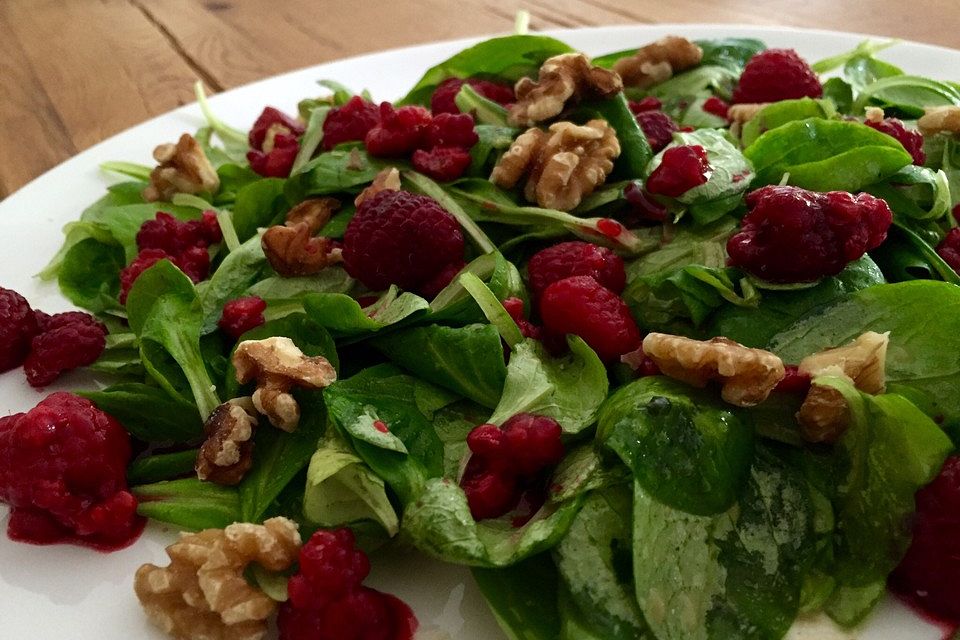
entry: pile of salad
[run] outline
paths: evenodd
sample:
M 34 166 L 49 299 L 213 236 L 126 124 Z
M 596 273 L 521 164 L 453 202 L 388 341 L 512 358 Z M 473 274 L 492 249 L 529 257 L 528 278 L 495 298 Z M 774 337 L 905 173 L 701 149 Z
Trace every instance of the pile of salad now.
M 100 388 L 51 395 L 29 412 L 0 418 L 0 501 L 10 504 L 9 537 L 33 543 L 75 542 L 109 550 L 131 544 L 149 518 L 185 531 L 167 567 L 142 566 L 134 585 L 150 619 L 175 638 L 263 638 L 276 611 L 281 639 L 395 640 L 414 636 L 417 612 L 362 583 L 379 554 L 420 553 L 469 567 L 507 637 L 531 639 L 781 639 L 799 619 L 826 618 L 856 628 L 890 588 L 924 613 L 946 622 L 960 620 L 960 350 L 960 210 L 960 84 L 913 76 L 876 56 L 892 43 L 865 42 L 847 53 L 813 63 L 754 39 L 692 41 L 675 37 L 591 59 L 550 36 L 517 35 L 482 41 L 428 70 L 407 95 L 391 104 L 328 80 L 292 114 L 269 106 L 247 132 L 218 120 L 197 88 L 207 125 L 155 150 L 156 167 L 114 161 L 103 168 L 126 177 L 65 228 L 65 245 L 42 274 L 82 311 L 47 316 L 13 291 L 0 289 L 0 371 L 22 367 L 30 383 L 42 388 L 76 367 L 97 373 Z

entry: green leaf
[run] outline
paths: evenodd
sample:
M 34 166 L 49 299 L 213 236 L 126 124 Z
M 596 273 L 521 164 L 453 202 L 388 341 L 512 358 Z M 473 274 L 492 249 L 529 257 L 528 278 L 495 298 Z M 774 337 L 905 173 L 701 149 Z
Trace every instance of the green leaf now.
M 511 349 L 517 344 L 522 341 L 523 337 L 517 324 L 504 308 L 501 302 L 485 283 L 472 273 L 465 273 L 458 277 L 461 284 L 468 292 L 475 301 L 487 319 Z
M 126 266 L 123 248 L 112 244 L 104 244 L 93 238 L 86 238 L 72 245 L 64 256 L 57 273 L 59 287 L 64 296 L 76 305 L 95 313 L 118 310 L 122 308 L 117 300 L 120 289 L 119 273 Z
M 285 181 L 277 178 L 263 178 L 243 186 L 237 191 L 235 200 L 232 206 L 232 219 L 237 236 L 241 242 L 245 242 L 255 236 L 259 227 L 267 227 L 276 220 L 283 209 L 284 203 L 282 197 Z
M 197 219 L 200 215 L 200 211 L 192 207 L 181 207 L 166 203 L 144 203 L 142 204 L 128 204 L 117 206 L 92 207 L 81 214 L 81 221 L 88 223 L 102 233 L 107 234 L 124 249 L 126 263 L 131 262 L 139 252 L 136 237 L 143 223 L 156 217 L 157 212 L 168 213 L 181 220 Z
M 495 569 L 473 568 L 472 574 L 480 590 L 501 627 L 510 640 L 556 640 L 560 634 L 557 606 L 557 571 L 548 554 L 540 554 L 509 567 Z
M 899 40 L 878 41 L 864 40 L 851 50 L 816 61 L 811 65 L 814 71 L 819 74 L 826 73 L 845 65 L 851 61 L 863 57 L 871 57 L 881 51 L 899 43 Z
M 763 41 L 751 38 L 726 38 L 722 39 L 696 40 L 696 44 L 701 47 L 703 54 L 700 64 L 708 66 L 720 65 L 731 69 L 739 74 L 753 56 L 767 48 Z
M 663 102 L 665 111 L 673 113 L 683 109 L 683 103 L 688 103 L 697 97 L 708 97 L 715 94 L 725 99 L 729 99 L 733 89 L 739 78 L 740 72 L 723 65 L 703 65 L 678 74 L 669 79 L 650 88 L 650 94 L 660 98 Z
M 201 335 L 205 335 L 216 330 L 218 322 L 222 316 L 224 304 L 239 297 L 260 279 L 269 267 L 261 245 L 260 237 L 255 235 L 242 244 L 239 248 L 229 253 L 210 278 L 203 286 L 200 298 L 203 315 L 203 323 L 201 327 Z
M 582 103 L 581 109 L 595 112 L 614 129 L 621 149 L 620 155 L 616 159 L 612 175 L 612 179 L 639 179 L 648 175 L 647 170 L 653 153 L 648 140 L 631 110 L 624 94 L 621 92 L 609 99 Z
M 912 75 L 895 75 L 881 78 L 862 88 L 853 106 L 854 112 L 861 112 L 866 106 L 874 105 L 897 110 L 909 118 L 919 118 L 927 107 L 960 105 L 960 90 L 947 83 Z
M 131 487 L 131 491 L 138 501 L 138 514 L 151 519 L 172 524 L 184 529 L 197 531 L 210 528 L 222 528 L 241 520 L 238 492 L 235 488 L 200 481 L 195 478 L 181 479 Z
M 767 105 L 761 109 L 753 118 L 743 125 L 741 135 L 741 145 L 746 149 L 764 133 L 787 123 L 812 118 L 831 119 L 836 115 L 837 107 L 829 100 L 804 98 L 774 102 Z
M 897 216 L 920 220 L 934 220 L 942 218 L 950 212 L 952 203 L 950 183 L 947 174 L 942 170 L 936 170 L 911 164 L 904 167 L 881 183 L 867 186 L 864 190 L 885 200 Z
M 127 481 L 132 485 L 153 483 L 194 474 L 198 452 L 197 448 L 189 450 L 162 454 L 156 454 L 140 458 L 132 462 L 127 468 Z
M 475 275 L 487 284 L 498 300 L 504 300 L 511 297 L 516 297 L 526 302 L 528 298 L 523 280 L 516 266 L 498 252 L 478 257 L 468 264 L 430 303 L 430 312 L 420 320 L 446 324 L 463 325 L 485 321 L 485 315 L 460 281 L 459 277 L 466 273 Z
M 278 303 L 298 300 L 311 293 L 346 293 L 352 289 L 355 281 L 350 277 L 342 267 L 330 266 L 313 276 L 295 277 L 288 278 L 273 276 L 259 280 L 245 291 L 244 295 L 260 297 L 269 303 L 274 302 Z
M 313 321 L 325 327 L 336 335 L 354 336 L 376 332 L 386 327 L 415 316 L 429 309 L 429 303 L 415 294 L 408 292 L 400 293 L 396 286 L 391 286 L 376 302 L 367 307 L 363 307 L 353 298 L 346 294 L 334 293 L 320 293 L 308 294 L 302 297 L 303 306 Z
M 486 254 L 495 251 L 496 247 L 486 234 L 470 217 L 457 201 L 438 184 L 425 175 L 412 171 L 407 171 L 402 174 L 405 181 L 409 182 L 417 191 L 434 199 L 449 213 L 453 216 L 474 243 L 480 252 Z
M 505 107 L 481 95 L 469 83 L 464 83 L 455 98 L 456 107 L 462 112 L 472 114 L 475 121 L 481 125 L 494 125 L 501 128 L 509 127 L 507 117 L 508 113 Z
M 306 129 L 300 142 L 300 148 L 291 168 L 290 175 L 295 175 L 299 173 L 320 146 L 323 138 L 323 125 L 330 111 L 331 107 L 327 106 L 320 106 L 311 110 L 307 123 Z
M 284 187 L 284 194 L 289 202 L 299 202 L 309 197 L 355 191 L 360 187 L 371 182 L 379 172 L 390 164 L 374 158 L 359 148 L 355 147 L 350 149 L 337 149 L 319 154 L 301 168 L 301 172 L 287 180 Z
M 203 424 L 195 406 L 154 386 L 130 382 L 116 384 L 99 391 L 80 391 L 76 393 L 90 400 L 100 409 L 117 419 L 132 436 L 145 442 L 185 442 L 196 441 L 203 437 Z

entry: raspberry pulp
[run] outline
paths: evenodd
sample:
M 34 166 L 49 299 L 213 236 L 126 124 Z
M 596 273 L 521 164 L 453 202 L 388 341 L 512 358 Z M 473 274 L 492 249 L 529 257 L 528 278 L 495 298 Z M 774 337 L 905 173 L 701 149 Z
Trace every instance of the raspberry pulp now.
M 727 242 L 730 265 L 739 267 L 761 279 L 779 283 L 809 282 L 839 273 L 847 264 L 880 245 L 885 239 L 892 220 L 892 213 L 886 202 L 866 193 L 854 194 L 843 192 L 817 193 L 790 186 L 766 186 L 747 194 L 746 203 L 750 210 L 741 223 L 741 230 Z
M 43 320 L 44 329 L 32 339 L 30 352 L 23 364 L 28 383 L 34 387 L 44 387 L 54 382 L 64 372 L 92 364 L 99 358 L 105 347 L 106 327 L 89 314 L 78 312 L 70 312 L 47 317 Z
M 823 88 L 816 74 L 807 62 L 792 49 L 768 49 L 753 56 L 747 63 L 733 92 L 732 103 L 762 103 L 807 97 L 818 98 L 822 96 Z
M 673 147 L 664 152 L 661 162 L 648 177 L 646 184 L 646 188 L 649 193 L 676 198 L 690 190 L 707 182 L 712 171 L 708 158 L 706 150 L 699 145 Z
M 937 246 L 936 251 L 954 270 L 960 273 L 960 228 L 954 228 L 949 231 L 943 240 Z M 956 209 L 953 216 L 957 215 Z M 960 209 L 960 205 L 958 205 L 957 209 Z
M 23 363 L 29 352 L 32 339 L 39 330 L 37 317 L 26 299 L 15 291 L 0 287 L 0 373 L 18 367 Z
M 384 190 L 361 202 L 345 231 L 343 245 L 343 258 L 346 271 L 371 290 L 382 290 L 393 284 L 408 290 L 419 291 L 451 264 L 463 261 L 464 243 L 463 234 L 456 220 L 432 198 L 403 191 Z
M 540 313 L 546 333 L 556 335 L 573 334 L 579 336 L 595 351 L 602 361 L 611 362 L 623 354 L 633 351 L 641 345 L 641 334 L 626 305 L 620 297 L 589 276 L 573 276 L 550 284 L 544 291 L 540 300 Z
M 248 141 L 251 148 L 262 151 L 269 132 L 273 129 L 274 134 L 286 134 L 291 135 L 295 138 L 303 135 L 305 130 L 302 124 L 293 118 L 273 107 L 267 106 L 257 119 L 248 134 Z
M 277 134 L 274 138 L 273 146 L 269 151 L 249 150 L 246 156 L 252 170 L 259 175 L 266 177 L 285 178 L 289 176 L 299 150 L 299 142 L 293 135 Z
M 705 100 L 702 106 L 703 111 L 724 119 L 728 119 L 729 104 L 720 98 L 715 96 L 712 96 Z
M 421 106 L 407 106 L 395 108 L 389 102 L 382 102 L 379 108 L 380 122 L 368 131 L 364 139 L 367 150 L 374 157 L 396 157 L 408 155 L 418 148 L 424 146 L 428 128 L 432 120 L 431 113 Z
M 656 200 L 642 185 L 639 181 L 633 181 L 624 188 L 624 198 L 630 206 L 623 217 L 629 222 L 664 222 L 669 218 L 667 208 Z
M 657 153 L 667 146 L 672 141 L 673 133 L 679 131 L 679 126 L 668 114 L 658 110 L 645 110 L 634 114 L 653 151 Z
M 662 102 L 654 96 L 647 96 L 638 101 L 629 100 L 628 105 L 632 113 L 636 115 L 642 112 L 651 111 L 658 111 L 662 109 Z
M 775 387 L 775 391 L 780 392 L 806 395 L 811 385 L 811 377 L 808 373 L 800 372 L 797 365 L 785 365 L 785 375 Z
M 136 237 L 138 249 L 159 249 L 170 255 L 177 255 L 191 248 L 199 246 L 205 248 L 222 240 L 222 234 L 214 211 L 206 211 L 199 220 L 182 221 L 165 212 L 157 212 L 155 219 L 145 221 L 141 226 Z
M 531 257 L 528 263 L 528 274 L 531 290 L 535 298 L 539 298 L 543 292 L 550 284 L 571 276 L 591 276 L 605 287 L 618 294 L 625 288 L 626 278 L 623 260 L 608 248 L 581 241 L 571 241 L 558 244 L 539 251 Z
M 428 150 L 422 149 L 415 150 L 412 156 L 412 165 L 418 171 L 437 181 L 446 182 L 454 180 L 462 176 L 471 163 L 471 157 L 468 150 L 460 147 L 434 147 Z
M 502 305 L 517 325 L 523 337 L 539 340 L 542 334 L 541 328 L 529 321 L 526 317 L 524 311 L 524 302 L 519 298 L 513 296 L 502 301 Z
M 362 141 L 370 130 L 380 122 L 380 111 L 378 106 L 365 100 L 359 96 L 355 96 L 341 106 L 331 109 L 324 121 L 322 146 L 324 150 L 329 150 L 341 143 L 352 141 Z
M 218 325 L 223 331 L 235 339 L 239 339 L 243 334 L 265 323 L 264 312 L 267 307 L 266 301 L 256 296 L 251 296 L 231 300 L 225 304 Z
M 923 166 L 926 158 L 923 146 L 924 142 L 923 136 L 919 131 L 915 130 L 907 129 L 902 121 L 896 118 L 885 118 L 880 121 L 867 120 L 863 123 L 874 129 L 890 136 L 900 142 L 913 159 L 913 164 Z
M 464 83 L 468 84 L 482 96 L 502 105 L 506 105 L 515 101 L 515 95 L 512 88 L 508 85 L 484 80 L 472 79 L 448 78 L 438 85 L 431 97 L 431 110 L 434 115 L 446 113 L 456 114 L 461 112 L 454 101 Z

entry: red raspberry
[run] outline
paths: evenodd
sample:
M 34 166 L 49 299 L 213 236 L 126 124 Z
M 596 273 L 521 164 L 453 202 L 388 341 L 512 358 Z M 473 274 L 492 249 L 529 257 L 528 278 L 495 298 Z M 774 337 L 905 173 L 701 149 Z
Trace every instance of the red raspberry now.
M 512 417 L 503 424 L 503 448 L 513 465 L 514 472 L 522 476 L 532 476 L 548 468 L 558 465 L 564 454 L 564 447 L 561 440 L 562 430 L 559 424 L 552 418 L 525 413 L 521 413 Z
M 358 207 L 345 232 L 343 246 L 343 259 L 347 272 L 371 290 L 382 290 L 393 284 L 405 289 L 417 291 L 452 263 L 463 260 L 464 242 L 463 235 L 457 221 L 432 198 L 403 191 L 384 190 L 363 201 Z
M 292 135 L 294 139 L 304 134 L 305 128 L 300 122 L 275 108 L 267 106 L 255 122 L 248 135 L 248 141 L 252 149 L 262 150 L 272 126 L 274 134 Z
M 442 290 L 452 282 L 454 277 L 462 271 L 466 264 L 463 260 L 459 260 L 446 266 L 432 278 L 420 286 L 419 293 L 427 299 L 431 300 L 437 296 Z
M 574 276 L 555 282 L 547 287 L 540 300 L 540 313 L 546 331 L 554 335 L 573 334 L 580 336 L 597 354 L 603 362 L 609 362 L 639 347 L 641 342 L 640 332 L 626 305 L 621 298 L 589 276 Z
M 503 439 L 504 433 L 500 428 L 493 424 L 488 423 L 475 427 L 468 435 L 467 440 L 467 444 L 471 452 L 477 455 L 485 457 L 498 457 L 502 455 Z
M 506 105 L 515 101 L 515 93 L 510 85 L 476 79 L 470 79 L 448 78 L 438 85 L 431 97 L 431 110 L 434 115 L 446 113 L 454 114 L 461 113 L 455 102 L 456 97 L 465 82 L 469 84 L 482 96 L 502 105 Z
M 808 373 L 800 372 L 797 365 L 785 365 L 785 375 L 775 387 L 775 391 L 779 392 L 788 393 L 801 394 L 805 396 L 811 385 L 811 377 Z
M 715 96 L 712 96 L 703 102 L 702 108 L 704 112 L 712 114 L 724 119 L 728 119 L 729 104 L 720 98 Z
M 205 279 L 209 275 L 210 261 L 209 253 L 206 248 L 197 246 L 189 249 L 171 259 L 173 263 L 191 279 L 195 284 Z
M 676 198 L 693 188 L 707 182 L 712 169 L 709 163 L 706 150 L 701 146 L 697 145 L 673 147 L 665 151 L 661 162 L 648 177 L 646 184 L 646 188 L 649 193 Z
M 355 540 L 352 532 L 346 528 L 333 531 L 318 530 L 301 549 L 299 556 L 299 572 L 289 579 L 289 594 L 292 604 L 299 608 L 315 608 L 326 604 L 360 587 L 370 570 L 370 564 L 366 555 L 360 550 L 355 548 Z
M 939 475 L 931 484 L 916 493 L 917 512 L 913 525 L 913 541 L 901 563 L 890 577 L 890 585 L 925 610 L 935 615 L 954 620 L 960 618 L 960 457 L 954 456 L 947 459 Z
M 679 127 L 675 121 L 668 115 L 661 111 L 651 110 L 636 113 L 636 118 L 648 141 L 655 154 L 667 146 L 672 141 L 673 133 L 678 131 Z
M 430 112 L 420 106 L 407 106 L 396 109 L 387 101 L 380 104 L 380 122 L 369 130 L 364 139 L 367 150 L 372 156 L 383 157 L 395 157 L 407 155 L 423 145 L 427 131 L 432 119 Z
M 412 165 L 418 171 L 437 181 L 446 182 L 460 178 L 471 164 L 471 157 L 468 150 L 458 147 L 435 147 L 429 150 L 419 149 L 412 154 Z
M 66 393 L 55 393 L 46 398 L 30 411 L 0 420 L 0 500 L 12 506 L 7 532 L 12 539 L 44 544 L 72 541 L 105 548 L 115 548 L 130 544 L 142 528 L 143 520 L 136 515 L 136 499 L 127 491 L 126 470 L 131 454 L 128 434 L 116 420 L 99 410 L 88 400 Z
M 91 364 L 99 358 L 105 347 L 106 327 L 87 314 L 81 314 L 84 318 L 74 318 L 71 313 L 71 318 L 55 321 L 55 315 L 49 323 L 52 327 L 35 336 L 31 343 L 31 350 L 24 363 L 24 368 L 29 385 L 36 387 L 44 387 L 55 381 L 62 373 Z
M 426 138 L 428 147 L 458 147 L 468 150 L 478 142 L 479 138 L 475 130 L 473 117 L 468 114 L 452 114 L 444 113 L 434 117 L 427 130 Z
M 741 230 L 728 241 L 729 265 L 739 267 L 764 280 L 781 283 L 809 282 L 839 273 L 847 264 L 880 245 L 885 239 L 892 220 L 892 213 L 886 202 L 866 193 L 853 195 L 845 192 L 817 193 L 790 186 L 766 186 L 747 194 L 746 203 L 750 210 L 741 223 Z
M 518 479 L 515 475 L 492 468 L 488 458 L 473 456 L 468 463 L 461 482 L 461 487 L 464 491 L 473 517 L 476 521 L 500 517 L 515 508 L 520 500 L 523 491 L 518 484 Z
M 807 97 L 818 98 L 822 96 L 822 86 L 816 74 L 807 62 L 792 49 L 768 49 L 753 56 L 746 65 L 732 96 L 732 103 L 762 103 Z
M 251 296 L 231 300 L 225 304 L 218 325 L 222 330 L 233 338 L 238 339 L 245 333 L 265 323 L 264 312 L 267 307 L 266 301 L 256 296 Z
M 625 217 L 628 223 L 633 222 L 639 223 L 644 222 L 665 222 L 669 216 L 667 208 L 659 202 L 638 182 L 634 181 L 624 188 L 624 198 L 630 206 Z
M 628 102 L 629 109 L 636 115 L 648 111 L 660 111 L 662 108 L 662 102 L 654 96 L 648 96 L 638 101 L 634 101 L 632 100 Z
M 365 100 L 359 96 L 354 96 L 342 106 L 331 109 L 324 121 L 322 146 L 324 150 L 329 150 L 341 143 L 352 141 L 363 141 L 369 130 L 379 123 L 380 119 L 378 106 Z
M 511 297 L 502 301 L 502 305 L 517 325 L 523 337 L 538 340 L 542 338 L 542 332 L 540 327 L 530 322 L 524 315 L 524 302 L 519 298 Z
M 196 283 L 204 279 L 209 271 L 209 254 L 205 248 L 199 247 L 194 247 L 173 258 L 161 249 L 143 249 L 134 260 L 120 272 L 121 289 L 119 298 L 120 304 L 125 304 L 127 296 L 137 278 L 144 272 L 162 259 L 168 259 Z
M 151 249 L 159 249 L 170 255 L 177 255 L 193 247 L 206 247 L 223 239 L 214 211 L 206 211 L 200 220 L 181 221 L 169 214 L 162 212 L 157 212 L 155 219 L 145 221 L 141 226 L 136 237 L 137 245 L 140 250 Z
M 905 149 L 912 156 L 914 165 L 923 166 L 926 158 L 923 146 L 924 142 L 923 136 L 919 131 L 907 129 L 902 121 L 896 118 L 885 118 L 880 121 L 865 120 L 864 124 L 876 130 L 886 134 L 892 137 L 902 144 Z
M 0 287 L 0 373 L 17 367 L 21 365 L 29 353 L 31 340 L 39 330 L 37 318 L 26 299 L 19 294 L 12 290 Z
M 949 231 L 942 242 L 937 246 L 936 251 L 954 270 L 960 273 L 960 228 L 954 228 Z M 956 209 L 953 216 L 957 215 Z M 960 209 L 960 205 L 958 205 L 957 209 Z
M 246 156 L 252 170 L 259 175 L 266 177 L 284 178 L 289 176 L 296 158 L 299 152 L 299 142 L 293 135 L 277 134 L 269 151 L 265 150 L 251 149 Z
M 618 294 L 622 292 L 627 282 L 623 260 L 607 248 L 583 241 L 571 241 L 561 243 L 539 251 L 530 258 L 527 268 L 530 286 L 535 298 L 538 298 L 549 285 L 559 280 L 573 276 L 591 276 L 605 287 Z

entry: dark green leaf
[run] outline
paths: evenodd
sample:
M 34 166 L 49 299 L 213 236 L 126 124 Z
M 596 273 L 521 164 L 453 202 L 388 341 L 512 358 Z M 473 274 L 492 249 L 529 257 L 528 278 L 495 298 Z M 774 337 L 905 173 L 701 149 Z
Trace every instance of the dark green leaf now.
M 237 489 L 200 481 L 195 478 L 187 479 L 168 481 L 132 487 L 131 491 L 138 500 L 138 513 L 144 517 L 172 524 L 184 529 L 197 531 L 210 528 L 222 528 L 241 520 Z
M 98 408 L 116 418 L 131 435 L 145 442 L 186 442 L 199 440 L 203 434 L 203 424 L 195 406 L 154 386 L 131 382 L 117 384 L 99 391 L 79 391 L 78 394 L 92 401 Z

